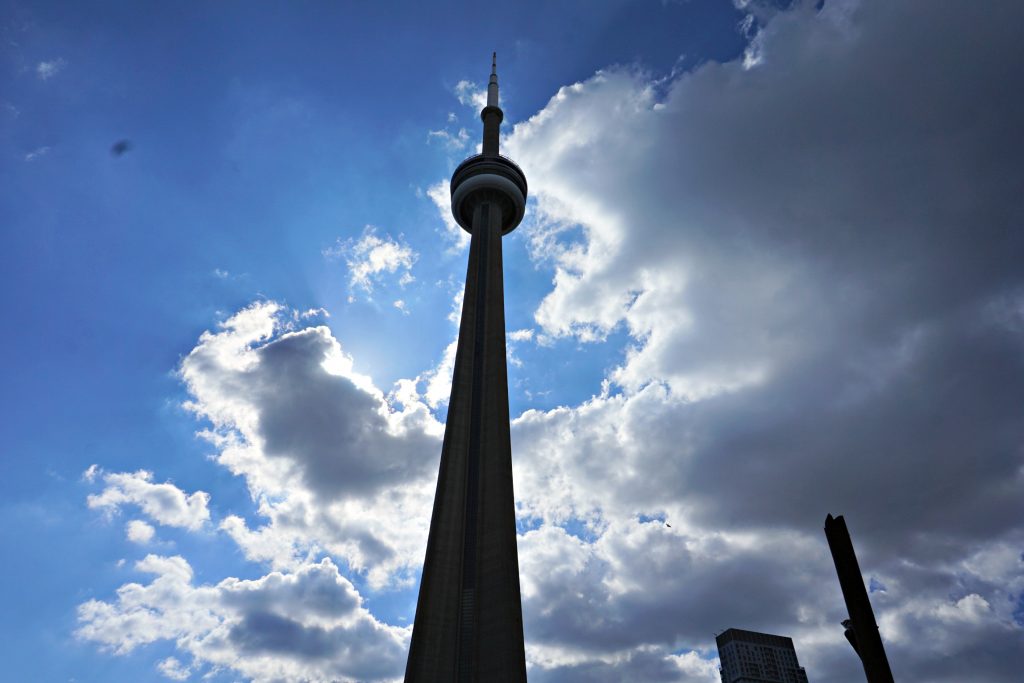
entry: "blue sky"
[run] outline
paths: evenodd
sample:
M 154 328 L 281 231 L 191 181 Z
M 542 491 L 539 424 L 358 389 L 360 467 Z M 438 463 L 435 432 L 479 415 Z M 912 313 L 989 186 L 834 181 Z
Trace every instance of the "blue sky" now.
M 402 675 L 447 397 L 447 357 L 464 276 L 466 245 L 446 213 L 447 177 L 480 138 L 477 97 L 496 49 L 505 117 L 503 149 L 525 168 L 533 197 L 524 224 L 504 240 L 510 391 L 530 680 L 717 680 L 711 633 L 732 626 L 792 635 L 811 681 L 854 681 L 861 675 L 837 624 L 845 616 L 820 527 L 826 513 L 846 514 L 858 548 L 898 679 L 1012 681 L 1021 664 L 1024 531 L 1020 401 L 1024 393 L 1019 116 L 1019 6 L 997 1 L 987 13 L 920 2 L 690 2 L 483 4 L 3 3 L 0 15 L 0 210 L 5 372 L 3 392 L 3 650 L 10 680 L 391 680 Z

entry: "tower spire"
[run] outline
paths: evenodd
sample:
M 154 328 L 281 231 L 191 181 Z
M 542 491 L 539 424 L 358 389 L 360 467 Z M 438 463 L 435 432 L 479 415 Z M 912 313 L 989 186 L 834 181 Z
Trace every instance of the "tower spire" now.
M 492 55 L 492 69 L 489 80 L 487 98 L 487 106 L 499 107 L 498 80 L 496 70 L 496 51 Z
M 499 104 L 498 81 L 496 70 L 496 51 L 492 55 L 492 69 L 489 79 L 486 104 L 480 114 L 483 124 L 482 154 L 488 156 L 499 156 L 499 128 L 504 116 Z

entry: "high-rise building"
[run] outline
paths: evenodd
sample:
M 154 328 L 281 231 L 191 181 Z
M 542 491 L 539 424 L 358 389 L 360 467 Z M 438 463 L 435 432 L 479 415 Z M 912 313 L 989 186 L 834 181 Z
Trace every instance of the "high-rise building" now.
M 451 203 L 455 220 L 472 235 L 454 373 L 432 516 L 405 678 L 407 683 L 474 682 L 525 682 L 526 675 L 511 460 L 505 336 L 501 237 L 517 227 L 525 212 L 527 189 L 526 177 L 516 164 L 499 154 L 499 128 L 504 115 L 499 106 L 496 65 L 493 57 L 486 104 L 482 111 L 483 131 L 482 153 L 466 159 L 455 169 L 451 181 Z
M 806 672 L 799 664 L 791 638 L 731 628 L 716 636 L 716 642 L 719 654 L 721 679 L 725 683 L 808 683 Z

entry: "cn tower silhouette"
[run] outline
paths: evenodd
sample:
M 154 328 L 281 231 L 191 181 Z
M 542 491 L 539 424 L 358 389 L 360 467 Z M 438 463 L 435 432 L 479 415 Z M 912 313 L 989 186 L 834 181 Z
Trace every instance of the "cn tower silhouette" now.
M 451 207 L 457 223 L 472 235 L 454 373 L 436 491 L 405 679 L 406 683 L 475 682 L 520 682 L 526 679 L 510 443 L 501 237 L 514 229 L 524 217 L 527 193 L 526 177 L 515 163 L 499 154 L 499 129 L 504 115 L 499 106 L 496 60 L 493 56 L 486 105 L 480 113 L 483 124 L 482 153 L 466 159 L 455 169 L 451 181 Z

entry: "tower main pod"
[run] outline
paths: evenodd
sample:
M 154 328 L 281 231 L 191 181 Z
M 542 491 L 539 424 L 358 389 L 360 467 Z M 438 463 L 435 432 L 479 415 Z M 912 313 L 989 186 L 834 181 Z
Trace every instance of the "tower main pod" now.
M 451 182 L 452 211 L 458 223 L 472 235 L 452 389 L 430 528 L 405 679 L 406 683 L 475 682 L 522 682 L 526 676 L 511 460 L 505 336 L 501 237 L 515 228 L 524 216 L 527 192 L 526 178 L 516 164 L 498 154 L 499 127 L 504 116 L 499 106 L 496 67 L 493 58 L 487 102 L 481 113 L 484 128 L 482 153 L 466 159 L 454 172 Z

